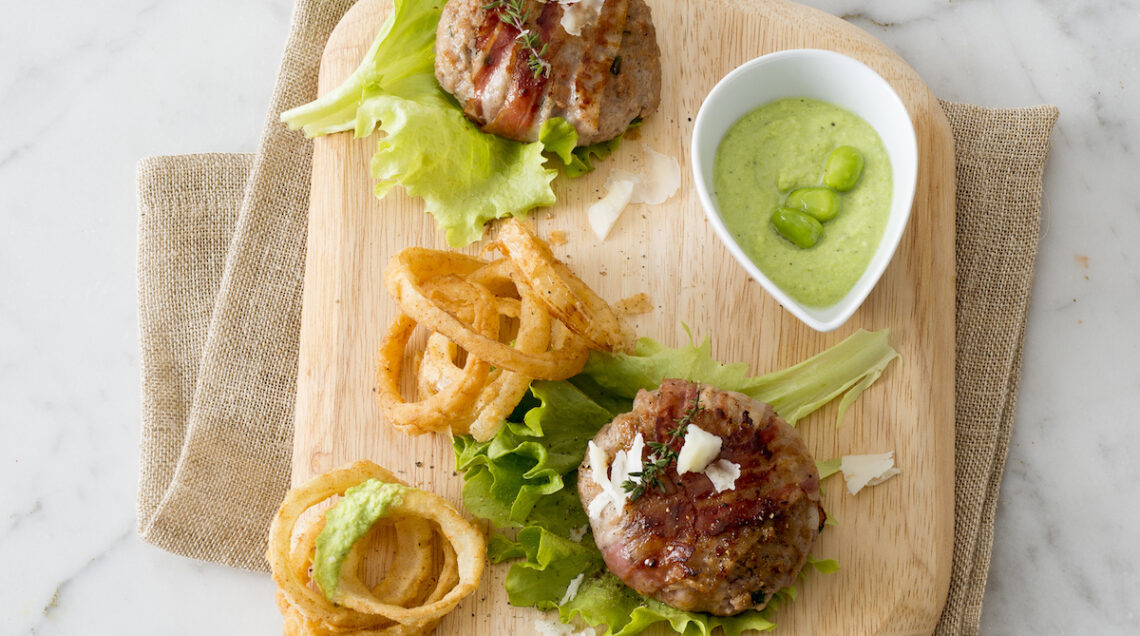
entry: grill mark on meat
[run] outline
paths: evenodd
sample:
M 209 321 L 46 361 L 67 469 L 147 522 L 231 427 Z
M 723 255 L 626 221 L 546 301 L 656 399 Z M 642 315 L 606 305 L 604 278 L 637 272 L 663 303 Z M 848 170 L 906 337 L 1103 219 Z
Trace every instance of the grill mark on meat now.
M 597 20 L 582 32 L 582 38 L 585 43 L 585 54 L 571 85 L 570 99 L 577 102 L 580 113 L 578 119 L 586 127 L 591 130 L 597 130 L 601 115 L 602 97 L 606 84 L 612 76 L 609 70 L 620 49 L 629 5 L 628 0 L 609 0 L 603 4 Z
M 666 380 L 658 391 L 638 394 L 633 413 L 621 416 L 601 430 L 594 440 L 612 457 L 618 449 L 627 449 L 638 431 L 647 439 L 666 440 L 699 391 L 701 408 L 694 417 L 694 424 L 724 439 L 720 457 L 741 465 L 741 475 L 733 489 L 718 493 L 704 474 L 677 475 L 674 464 L 660 474 L 665 492 L 653 489 L 618 513 L 610 507 L 600 523 L 592 519 L 595 538 L 608 567 L 624 582 L 640 592 L 682 609 L 728 615 L 749 609 L 761 609 L 777 590 L 793 583 L 825 518 L 820 501 L 818 473 L 810 456 L 796 432 L 773 413 L 771 407 L 741 395 L 677 380 Z M 579 472 L 579 488 L 584 502 L 597 487 L 585 470 Z M 682 441 L 672 444 L 677 451 Z

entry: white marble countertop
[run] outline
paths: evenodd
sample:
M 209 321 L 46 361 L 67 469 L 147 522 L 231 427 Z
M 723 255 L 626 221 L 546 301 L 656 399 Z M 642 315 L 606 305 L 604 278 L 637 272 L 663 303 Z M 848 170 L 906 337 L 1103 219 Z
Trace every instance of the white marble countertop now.
M 174 557 L 140 541 L 133 532 L 140 403 L 136 319 L 134 166 L 143 155 L 255 150 L 289 22 L 292 0 L 174 2 L 146 0 L 95 3 L 72 0 L 60 3 L 13 3 L 0 24 L 0 417 L 0 564 L 0 634 L 280 634 L 280 622 L 268 577 Z M 1140 129 L 1132 120 L 1140 110 L 1140 6 L 1136 0 L 1002 0 L 809 0 L 869 30 L 908 60 L 941 97 L 991 106 L 1058 105 L 1062 111 L 1047 172 L 1043 230 L 1025 349 L 1020 401 L 1000 507 L 983 623 L 983 634 L 1140 633 L 1140 460 L 1140 319 L 1140 162 Z

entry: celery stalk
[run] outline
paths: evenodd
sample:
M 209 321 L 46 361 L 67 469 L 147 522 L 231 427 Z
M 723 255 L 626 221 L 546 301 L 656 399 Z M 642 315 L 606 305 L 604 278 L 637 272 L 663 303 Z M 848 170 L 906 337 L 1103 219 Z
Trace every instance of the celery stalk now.
M 841 395 L 836 425 L 840 424 L 847 407 L 879 377 L 892 360 L 901 357 L 889 344 L 889 329 L 872 332 L 859 330 L 840 343 L 794 366 L 756 378 L 755 387 L 746 392 L 752 397 L 772 405 L 780 416 L 793 426 L 802 418 Z

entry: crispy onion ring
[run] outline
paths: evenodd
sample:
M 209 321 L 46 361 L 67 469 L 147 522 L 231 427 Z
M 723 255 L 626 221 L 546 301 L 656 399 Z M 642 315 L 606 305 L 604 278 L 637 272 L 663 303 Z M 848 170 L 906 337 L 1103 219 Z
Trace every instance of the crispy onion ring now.
M 485 546 L 482 533 L 445 501 L 430 493 L 410 488 L 404 491 L 400 502 L 392 505 L 383 521 L 398 524 L 406 520 L 427 522 L 441 541 L 443 563 L 435 578 L 435 587 L 418 606 L 404 607 L 373 595 L 354 573 L 344 574 L 352 568 L 342 567 L 340 584 L 349 587 L 338 595 L 343 605 L 334 604 L 310 585 L 309 567 L 312 561 L 315 541 L 323 523 L 323 518 L 304 527 L 295 546 L 292 539 L 300 517 L 310 508 L 333 496 L 343 495 L 347 489 L 370 479 L 402 484 L 393 474 L 370 462 L 359 462 L 318 477 L 288 492 L 270 528 L 268 557 L 279 592 L 278 601 L 285 619 L 286 633 L 307 634 L 340 634 L 401 636 L 429 632 L 439 620 L 477 587 L 485 562 Z M 426 578 L 416 584 L 421 596 L 428 583 Z
M 433 395 L 445 389 L 458 380 L 463 370 L 455 362 L 458 357 L 458 347 L 452 342 L 440 334 L 434 333 L 428 337 L 419 367 L 419 373 L 417 377 L 417 386 L 421 395 Z M 499 370 L 495 370 L 488 375 L 488 379 L 493 378 Z
M 434 561 L 435 534 L 430 523 L 418 518 L 399 519 L 392 525 L 397 546 L 394 560 L 388 567 L 385 577 L 370 590 L 372 594 L 388 603 L 404 606 L 423 596 L 436 565 Z M 365 556 L 364 549 L 365 541 L 359 541 L 349 552 L 341 568 L 341 578 L 353 578 L 353 585 L 365 585 L 356 575 Z
M 520 327 L 513 346 L 520 351 L 536 353 L 548 350 L 552 339 L 552 329 L 562 326 L 548 315 L 533 291 L 525 283 L 517 284 L 512 279 L 513 267 L 507 259 L 501 259 L 469 274 L 468 279 L 496 292 L 502 315 L 520 318 Z M 524 396 L 532 381 L 530 377 L 503 369 L 496 369 L 489 374 L 487 383 L 475 403 L 475 416 L 469 431 L 477 441 L 486 441 L 494 435 Z M 456 364 L 458 347 L 441 334 L 435 333 L 428 338 L 420 368 L 419 385 L 421 392 L 427 394 L 444 389 L 458 379 L 461 370 Z M 521 295 L 521 301 L 503 295 Z
M 539 296 L 550 313 L 562 321 L 575 333 L 586 339 L 592 348 L 610 351 L 624 350 L 632 345 L 634 337 L 631 331 L 624 325 L 616 312 L 565 265 L 554 257 L 549 247 L 521 222 L 512 218 L 500 226 L 499 241 L 500 247 L 529 286 L 542 292 Z
M 291 605 L 279 590 L 275 596 L 284 620 L 284 636 L 416 636 L 429 633 L 438 625 L 438 620 L 428 622 L 421 627 L 404 625 L 388 620 L 383 626 L 372 628 L 336 628 L 320 621 L 307 618 Z M 316 538 L 324 526 L 324 515 L 317 515 L 312 518 L 299 535 L 290 556 L 290 566 L 297 576 L 308 585 L 310 581 L 309 569 L 313 556 Z M 455 554 L 448 545 L 444 544 L 444 561 L 434 582 L 430 580 L 423 582 L 433 585 L 426 601 L 435 601 L 442 597 L 457 582 Z M 401 580 L 397 585 L 404 586 L 409 577 L 394 563 L 388 570 L 383 580 L 372 591 L 383 599 L 381 587 L 386 581 Z M 404 519 L 391 524 L 386 530 L 394 530 L 398 541 L 402 539 L 410 524 L 423 523 L 430 532 L 432 528 L 425 521 L 416 519 Z M 413 601 L 415 597 L 401 601 L 395 595 L 387 600 L 403 604 Z M 358 551 L 363 542 L 358 542 L 350 552 L 349 560 Z M 351 567 L 346 558 L 345 571 Z M 400 590 L 393 594 L 403 594 Z
M 416 322 L 405 314 L 400 314 L 390 326 L 381 347 L 375 381 L 378 399 L 390 423 L 399 430 L 414 435 L 449 429 L 465 432 L 471 417 L 472 408 L 486 382 L 490 367 L 489 363 L 470 355 L 458 380 L 449 384 L 447 389 L 413 402 L 406 401 L 399 389 L 399 380 L 403 362 L 403 354 L 416 327 Z M 477 323 L 489 333 L 497 333 L 498 315 L 494 308 L 484 306 L 483 311 L 478 312 Z
M 547 351 L 552 340 L 552 329 L 558 324 L 548 316 L 535 294 L 526 283 L 514 284 L 511 275 L 513 269 L 509 260 L 501 259 L 474 272 L 468 279 L 504 294 L 512 292 L 522 296 L 522 302 L 499 297 L 500 309 L 502 313 L 520 317 L 520 327 L 514 343 L 515 349 L 528 352 Z M 506 369 L 495 369 L 488 377 L 488 381 L 475 403 L 475 416 L 470 429 L 473 438 L 484 442 L 495 435 L 530 387 L 532 378 Z M 420 389 L 426 393 L 439 390 L 456 381 L 460 369 L 455 365 L 457 346 L 440 334 L 433 334 L 428 338 L 420 371 Z
M 378 521 L 373 531 L 388 531 L 397 544 L 395 561 L 388 567 L 383 579 L 372 588 L 373 594 L 389 603 L 404 605 L 423 595 L 424 586 L 430 583 L 435 564 L 432 549 L 434 542 L 434 532 L 429 522 L 416 518 L 407 518 L 394 521 L 386 518 Z M 325 525 L 324 515 L 315 515 L 300 533 L 290 554 L 289 567 L 303 580 L 310 580 L 309 570 L 312 560 L 317 537 Z M 342 575 L 355 577 L 360 563 L 365 556 L 363 550 L 366 542 L 362 540 L 352 547 L 341 569 Z
M 414 514 L 434 522 L 441 533 L 455 549 L 459 565 L 459 583 L 442 598 L 414 608 L 406 608 L 378 600 L 362 585 L 353 584 L 353 580 L 341 580 L 340 603 L 362 613 L 379 614 L 403 624 L 416 624 L 423 621 L 442 617 L 457 605 L 460 600 L 474 591 L 478 584 L 485 556 L 485 549 L 482 533 L 436 495 L 415 489 L 409 489 L 403 493 L 402 503 L 392 509 L 397 513 Z
M 564 346 L 554 350 L 531 353 L 519 350 L 477 331 L 432 301 L 425 292 L 424 284 L 429 278 L 447 275 L 469 275 L 487 262 L 458 254 L 419 248 L 405 248 L 391 260 L 385 275 L 389 293 L 397 299 L 404 313 L 420 324 L 447 337 L 469 353 L 495 366 L 538 379 L 558 380 L 570 377 L 580 371 L 588 356 L 586 341 L 571 338 Z M 481 285 L 474 285 L 478 295 L 493 298 L 491 292 Z
M 376 379 L 378 398 L 388 420 L 399 430 L 414 434 L 446 430 L 461 434 L 467 433 L 484 442 L 496 433 L 525 395 L 533 379 L 559 380 L 578 374 L 585 365 L 590 348 L 612 350 L 628 348 L 634 338 L 617 313 L 551 253 L 550 248 L 523 224 L 511 219 L 502 227 L 499 249 L 508 255 L 493 262 L 457 253 L 410 247 L 393 256 L 385 273 L 386 288 L 399 304 L 402 312 L 393 322 L 381 348 Z M 405 350 L 417 324 L 433 332 L 420 356 L 416 382 L 420 400 L 409 403 L 399 394 L 398 385 Z M 498 325 L 503 318 L 518 319 L 518 335 L 510 345 Z M 457 362 L 465 353 L 467 358 L 461 369 Z

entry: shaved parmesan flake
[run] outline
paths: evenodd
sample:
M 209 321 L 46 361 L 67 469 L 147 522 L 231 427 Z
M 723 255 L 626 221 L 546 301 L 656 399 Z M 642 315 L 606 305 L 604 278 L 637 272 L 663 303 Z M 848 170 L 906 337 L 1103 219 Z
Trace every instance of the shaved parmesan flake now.
M 604 0 L 559 0 L 564 10 L 560 23 L 564 30 L 569 34 L 575 36 L 580 36 L 582 28 L 597 19 L 600 14 Z
M 645 174 L 637 174 L 613 167 L 605 185 L 608 194 L 588 208 L 587 217 L 592 230 L 600 240 L 605 240 L 613 226 L 629 204 L 643 203 L 653 205 L 661 204 L 671 198 L 679 189 L 681 182 L 680 164 L 672 157 L 655 151 L 646 144 L 641 143 Z
M 602 521 L 601 515 L 606 506 L 611 502 L 607 494 L 604 492 L 598 495 L 592 500 L 588 506 L 587 513 L 591 522 L 596 524 Z
M 590 502 L 587 512 L 591 519 L 598 520 L 607 505 L 612 503 L 618 512 L 622 511 L 628 499 L 628 494 L 621 484 L 629 478 L 630 473 L 640 473 L 642 469 L 642 454 L 644 446 L 644 439 L 641 433 L 637 433 L 628 452 L 623 450 L 616 453 L 612 463 L 607 471 L 607 454 L 591 440 L 588 444 L 588 453 L 592 479 L 601 487 L 602 492 Z
M 722 459 L 708 465 L 705 469 L 704 473 L 710 479 L 717 493 L 727 490 L 734 489 L 736 480 L 738 479 L 741 473 L 739 465 L 727 460 Z
M 849 492 L 853 495 L 860 491 L 863 487 L 878 485 L 893 476 L 901 472 L 894 464 L 893 451 L 887 453 L 860 455 L 846 455 L 841 458 L 840 469 L 843 474 Z
M 596 632 L 592 629 L 575 630 L 573 626 L 567 625 L 543 618 L 539 618 L 535 620 L 536 635 L 541 636 L 592 636 Z
M 720 451 L 722 441 L 720 437 L 707 432 L 693 424 L 686 427 L 685 441 L 677 457 L 677 471 L 678 475 L 690 472 L 701 472 L 716 458 Z
M 580 542 L 586 533 L 590 525 L 587 524 L 571 530 L 570 535 L 570 539 L 576 542 Z
M 644 203 L 654 205 L 661 204 L 673 196 L 679 188 L 681 183 L 681 173 L 680 166 L 677 160 L 671 156 L 655 151 L 644 142 L 641 144 L 645 163 L 645 174 L 638 186 L 634 191 L 631 199 L 631 203 Z
M 622 479 L 623 482 L 627 478 L 629 473 L 641 473 L 643 466 L 642 458 L 644 446 L 644 440 L 643 435 L 639 432 L 635 437 L 628 452 L 627 469 L 627 473 Z
M 609 459 L 606 453 L 591 440 L 588 444 L 588 455 L 590 462 L 591 476 L 594 482 L 600 486 L 602 491 L 590 504 L 591 511 L 596 509 L 599 515 L 611 498 L 612 485 L 608 475 L 608 467 Z
M 571 580 L 562 598 L 559 603 L 560 606 L 564 605 L 574 599 L 584 578 L 584 573 L 580 573 L 575 578 Z
M 605 240 L 613 226 L 631 201 L 636 186 L 641 181 L 641 177 L 615 168 L 611 173 L 606 183 L 607 194 L 600 200 L 590 206 L 587 211 L 587 217 L 592 230 L 600 240 Z

